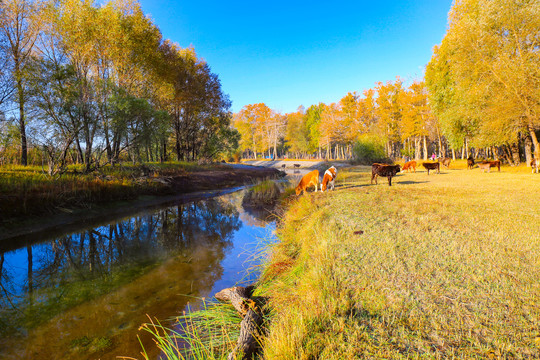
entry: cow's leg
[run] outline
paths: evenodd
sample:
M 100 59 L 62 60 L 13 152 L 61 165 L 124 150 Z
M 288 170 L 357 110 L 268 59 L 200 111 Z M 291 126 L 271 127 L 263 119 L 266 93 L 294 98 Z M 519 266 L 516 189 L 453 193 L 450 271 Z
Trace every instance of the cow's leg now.
M 391 182 L 392 176 L 389 176 L 387 177 L 389 186 L 391 186 Z

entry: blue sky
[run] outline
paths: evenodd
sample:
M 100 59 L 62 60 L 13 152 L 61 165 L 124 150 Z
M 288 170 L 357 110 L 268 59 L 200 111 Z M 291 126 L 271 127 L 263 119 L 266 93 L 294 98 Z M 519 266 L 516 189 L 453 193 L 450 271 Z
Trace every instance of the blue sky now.
M 193 45 L 199 57 L 204 58 L 221 80 L 223 91 L 229 95 L 233 103 L 232 109 L 235 113 L 248 104 L 263 102 L 273 109 L 284 113 L 295 111 L 300 104 L 306 107 L 319 102 L 329 103 L 338 101 L 349 92 L 373 88 L 378 81 L 394 81 L 397 75 L 406 81 L 423 78 L 424 67 L 430 60 L 433 46 L 441 42 L 447 27 L 447 16 L 452 0 L 341 1 L 336 3 L 312 1 L 234 2 L 208 0 L 203 2 L 189 1 L 140 0 L 143 11 L 150 15 L 165 37 L 184 47 Z

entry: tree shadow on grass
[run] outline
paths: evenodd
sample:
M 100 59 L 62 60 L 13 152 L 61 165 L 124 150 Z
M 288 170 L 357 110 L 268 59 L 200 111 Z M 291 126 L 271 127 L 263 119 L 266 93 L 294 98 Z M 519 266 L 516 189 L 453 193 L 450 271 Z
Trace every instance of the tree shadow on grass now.
M 395 182 L 396 184 L 405 185 L 419 184 L 424 183 L 428 183 L 428 181 L 412 181 L 408 180 L 410 181 L 401 181 Z
M 371 184 L 367 183 L 369 184 L 348 184 L 336 185 L 335 188 L 337 190 L 343 190 L 350 189 L 367 187 L 371 185 Z

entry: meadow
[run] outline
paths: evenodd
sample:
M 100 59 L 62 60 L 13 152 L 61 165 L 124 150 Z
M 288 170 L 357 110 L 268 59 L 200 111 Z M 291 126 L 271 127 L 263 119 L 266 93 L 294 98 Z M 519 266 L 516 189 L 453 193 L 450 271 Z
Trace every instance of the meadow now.
M 258 293 L 269 298 L 270 318 L 267 337 L 263 341 L 265 359 L 308 359 L 401 358 L 424 359 L 457 358 L 538 358 L 540 354 L 540 205 L 540 176 L 525 168 L 502 167 L 501 172 L 482 173 L 478 168 L 467 170 L 464 162 L 451 163 L 450 170 L 442 169 L 439 175 L 429 175 L 422 169 L 414 173 L 402 173 L 394 178 L 390 188 L 385 179 L 379 179 L 379 185 L 370 185 L 370 167 L 356 167 L 338 172 L 335 192 L 310 193 L 293 202 L 283 219 L 279 233 L 281 241 L 273 247 L 258 288 Z

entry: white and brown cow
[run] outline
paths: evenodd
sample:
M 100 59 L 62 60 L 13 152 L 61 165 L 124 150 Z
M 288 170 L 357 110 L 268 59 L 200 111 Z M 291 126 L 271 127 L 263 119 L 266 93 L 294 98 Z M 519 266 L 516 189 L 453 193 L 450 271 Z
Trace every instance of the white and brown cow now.
M 532 159 L 530 163 L 532 169 L 532 173 L 539 173 L 540 165 L 540 159 Z
M 335 179 L 337 175 L 337 169 L 333 166 L 331 167 L 325 171 L 321 185 L 321 192 L 324 192 L 329 186 L 333 191 L 334 189 L 334 185 Z

